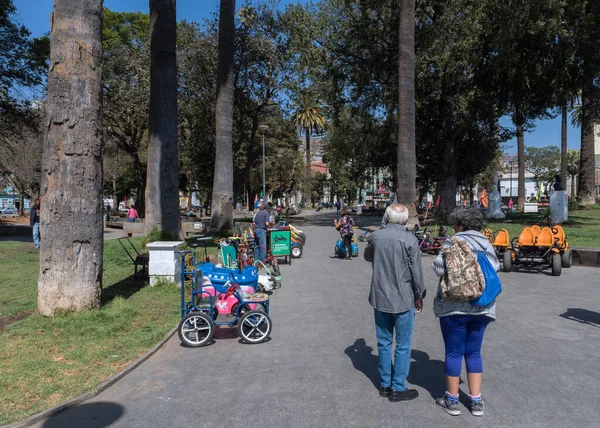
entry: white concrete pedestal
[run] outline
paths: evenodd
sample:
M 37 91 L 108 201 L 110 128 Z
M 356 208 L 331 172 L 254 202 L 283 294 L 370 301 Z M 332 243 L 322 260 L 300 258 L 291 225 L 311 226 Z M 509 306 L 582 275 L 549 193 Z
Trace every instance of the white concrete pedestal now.
M 158 278 L 162 278 L 180 285 L 181 279 L 181 266 L 179 258 L 175 253 L 184 242 L 182 241 L 159 241 L 146 244 L 149 251 L 149 271 L 150 285 L 154 286 Z
M 550 207 L 552 211 L 552 221 L 556 224 L 562 224 L 568 220 L 568 196 L 566 191 L 551 191 L 550 194 Z

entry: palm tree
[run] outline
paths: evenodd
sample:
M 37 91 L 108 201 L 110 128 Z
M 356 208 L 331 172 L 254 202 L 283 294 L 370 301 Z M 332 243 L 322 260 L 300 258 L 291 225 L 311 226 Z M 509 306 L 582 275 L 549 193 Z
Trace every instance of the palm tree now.
M 150 78 L 150 100 L 148 124 L 148 150 L 145 229 L 147 234 L 156 229 L 172 238 L 178 238 L 180 234 L 178 152 L 177 68 L 176 55 L 177 24 L 176 19 L 176 0 L 150 0 L 151 71 Z
M 235 0 L 221 0 L 220 7 L 218 54 L 218 72 L 216 110 L 216 148 L 214 176 L 211 209 L 211 230 L 233 228 L 233 211 L 229 203 L 233 197 L 233 151 L 232 142 L 233 120 L 234 86 L 234 59 L 235 47 L 234 43 L 235 33 Z
M 593 82 L 589 81 L 584 84 L 582 93 L 581 114 L 581 144 L 579 164 L 579 171 L 577 192 L 577 196 L 583 205 L 594 204 L 595 200 L 595 140 L 596 120 L 593 116 L 593 102 L 592 94 Z
M 406 205 L 416 200 L 416 160 L 415 137 L 415 78 L 414 55 L 414 38 L 415 0 L 400 0 L 399 43 L 399 128 L 397 156 L 397 198 L 398 202 Z
M 46 132 L 44 137 L 40 224 L 42 237 L 38 286 L 38 310 L 42 315 L 51 316 L 58 310 L 76 311 L 100 307 L 103 255 L 102 153 L 103 146 L 101 90 L 102 72 L 102 0 L 55 0 L 50 37 L 50 68 L 47 84 L 48 95 L 47 102 Z
M 324 108 L 320 101 L 313 96 L 310 92 L 305 92 L 300 96 L 296 105 L 296 111 L 293 116 L 292 120 L 300 130 L 305 132 L 306 140 L 306 159 L 304 183 L 304 197 L 307 204 L 312 204 L 311 177 L 311 161 L 310 136 L 314 133 L 321 133 L 325 127 L 326 123 L 326 118 L 324 112 Z
M 579 157 L 580 155 L 579 150 L 569 149 L 567 152 L 567 171 L 571 178 L 571 194 L 570 192 L 571 197 L 575 197 L 575 178 L 579 172 Z

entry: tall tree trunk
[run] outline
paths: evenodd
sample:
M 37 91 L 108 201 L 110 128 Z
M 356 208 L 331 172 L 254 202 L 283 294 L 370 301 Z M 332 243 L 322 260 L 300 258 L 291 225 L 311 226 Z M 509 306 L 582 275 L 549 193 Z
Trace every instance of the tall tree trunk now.
M 577 196 L 581 199 L 581 203 L 586 205 L 595 203 L 595 131 L 595 121 L 589 107 L 591 102 L 588 90 L 592 87 L 593 82 L 589 82 L 584 87 L 582 95 L 581 118 L 581 144 L 577 192 Z
M 140 218 L 146 218 L 146 199 L 145 195 L 146 189 L 146 178 L 144 175 L 143 166 L 138 151 L 129 153 L 132 160 L 133 176 L 134 174 L 136 196 L 134 206 Z
M 525 157 L 524 134 L 524 119 L 521 115 L 517 115 L 516 120 L 516 132 L 518 151 L 518 192 L 517 209 L 522 210 L 524 206 L 526 196 L 525 193 Z
M 102 0 L 55 0 L 51 27 L 50 42 L 51 50 L 48 80 L 47 123 L 43 152 L 43 175 L 41 211 L 41 237 L 40 272 L 38 282 L 38 310 L 42 315 L 51 316 L 58 310 L 85 310 L 99 307 L 102 281 L 103 249 L 102 154 L 103 150 L 101 96 L 102 64 Z
M 193 204 L 193 191 L 192 174 L 188 172 L 187 176 L 188 182 L 188 191 L 187 206 L 188 211 L 192 208 Z
M 575 183 L 576 175 L 571 175 L 571 190 L 570 197 L 575 197 Z
M 416 200 L 416 160 L 415 137 L 415 81 L 414 58 L 414 38 L 415 0 L 400 0 L 399 45 L 399 128 L 397 155 L 397 199 L 399 203 L 406 205 Z
M 233 116 L 234 84 L 234 74 L 235 0 L 220 0 L 220 8 L 218 54 L 218 73 L 216 111 L 216 150 L 214 180 L 213 185 L 211 211 L 211 230 L 224 228 L 229 229 L 233 227 L 233 218 L 229 215 L 233 210 L 222 212 L 222 208 L 233 196 L 233 157 L 232 144 Z
M 310 137 L 311 132 L 309 128 L 306 128 L 306 160 L 305 169 L 304 192 L 304 197 L 306 205 L 308 206 L 312 205 L 311 177 L 311 160 Z
M 150 0 L 151 71 L 150 80 L 150 99 L 148 129 L 149 138 L 148 145 L 148 157 L 146 185 L 146 202 L 145 225 L 146 235 L 154 228 L 173 237 L 179 237 L 181 223 L 179 211 L 178 136 L 177 83 L 176 42 L 177 34 L 176 11 L 176 0 Z
M 567 102 L 565 98 L 561 106 L 561 180 L 564 186 L 566 186 L 568 174 L 567 176 L 567 123 L 568 115 Z
M 444 174 L 442 179 L 437 185 L 434 203 L 437 202 L 438 195 L 440 198 L 440 203 L 439 207 L 435 207 L 436 217 L 441 221 L 445 221 L 456 206 L 457 179 L 458 175 L 458 160 L 456 154 L 456 148 L 458 144 L 464 137 L 466 131 L 461 129 L 455 132 L 453 137 L 447 137 L 444 152 Z

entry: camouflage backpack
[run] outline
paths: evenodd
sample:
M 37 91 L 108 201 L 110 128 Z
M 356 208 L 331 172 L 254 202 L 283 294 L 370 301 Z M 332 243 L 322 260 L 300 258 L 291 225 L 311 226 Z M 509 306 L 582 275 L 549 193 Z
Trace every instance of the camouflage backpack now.
M 485 287 L 485 278 L 477 260 L 471 248 L 465 240 L 452 237 L 450 240 L 452 245 L 443 249 L 446 271 L 441 280 L 441 286 L 442 298 L 457 301 L 467 301 L 478 298 L 482 294 Z

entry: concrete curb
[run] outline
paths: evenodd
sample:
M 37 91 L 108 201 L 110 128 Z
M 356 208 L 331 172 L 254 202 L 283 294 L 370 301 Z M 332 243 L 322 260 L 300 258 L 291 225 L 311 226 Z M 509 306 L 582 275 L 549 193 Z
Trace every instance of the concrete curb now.
M 596 248 L 571 247 L 573 254 L 573 266 L 600 267 L 600 249 Z
M 12 423 L 8 425 L 3 425 L 0 428 L 22 428 L 31 426 L 31 425 L 49 417 L 64 410 L 82 403 L 96 396 L 113 385 L 118 381 L 141 365 L 145 361 L 159 350 L 177 331 L 177 326 L 174 326 L 165 336 L 162 340 L 151 348 L 143 355 L 138 358 L 122 370 L 107 380 L 99 384 L 95 390 L 84 393 L 67 401 L 38 413 L 33 415 L 22 421 Z

